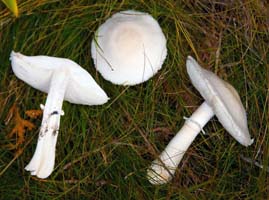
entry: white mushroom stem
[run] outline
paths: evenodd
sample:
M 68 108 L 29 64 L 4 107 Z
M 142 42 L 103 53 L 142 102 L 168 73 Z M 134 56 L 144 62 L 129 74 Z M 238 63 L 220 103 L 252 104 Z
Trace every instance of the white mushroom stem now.
M 165 149 L 160 155 L 152 164 L 148 170 L 147 174 L 149 181 L 153 184 L 163 184 L 168 182 L 173 176 L 181 160 L 188 148 L 191 144 L 198 134 L 209 120 L 215 115 L 211 107 L 205 102 L 186 120 L 186 121 L 181 129 L 176 135 L 170 142 Z
M 60 124 L 60 117 L 62 114 L 62 106 L 69 78 L 69 72 L 63 67 L 54 71 L 51 78 L 50 86 L 43 113 L 43 117 L 36 149 L 33 157 L 30 162 L 25 168 L 27 171 L 31 171 L 31 174 L 36 176 L 40 178 L 46 178 L 50 175 L 53 170 L 55 161 L 55 155 L 58 132 Z

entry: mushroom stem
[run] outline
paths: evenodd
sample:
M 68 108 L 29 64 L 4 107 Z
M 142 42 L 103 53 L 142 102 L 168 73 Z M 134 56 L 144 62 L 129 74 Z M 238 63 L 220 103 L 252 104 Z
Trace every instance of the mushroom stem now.
M 181 129 L 170 142 L 165 149 L 156 160 L 152 162 L 152 164 L 148 170 L 147 174 L 149 181 L 153 184 L 163 184 L 168 182 L 173 176 L 180 162 L 186 151 L 198 134 L 209 120 L 215 115 L 211 107 L 205 102 L 191 115 L 191 117 L 187 119 Z
M 63 67 L 54 71 L 51 78 L 50 82 L 50 86 L 44 109 L 42 122 L 40 130 L 36 149 L 33 157 L 30 162 L 25 168 L 27 171 L 31 171 L 31 174 L 36 176 L 40 178 L 45 178 L 49 176 L 53 170 L 55 161 L 55 155 L 58 132 L 60 124 L 60 117 L 62 114 L 62 106 L 69 78 L 69 74 L 67 70 Z

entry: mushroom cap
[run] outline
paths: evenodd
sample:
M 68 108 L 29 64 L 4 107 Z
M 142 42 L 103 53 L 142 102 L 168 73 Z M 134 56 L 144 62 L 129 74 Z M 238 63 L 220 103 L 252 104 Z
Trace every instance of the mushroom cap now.
M 60 68 L 68 70 L 70 75 L 68 84 L 66 90 L 64 99 L 71 103 L 89 105 L 100 105 L 108 101 L 108 98 L 106 94 L 95 81 L 87 71 L 82 68 L 76 63 L 71 60 L 63 58 L 54 57 L 46 56 L 26 56 L 20 53 L 12 52 L 10 58 L 13 71 L 17 77 L 28 84 L 34 88 L 47 93 L 50 87 L 50 81 L 51 77 L 54 72 L 58 73 Z
M 115 14 L 99 27 L 91 44 L 91 53 L 95 66 L 105 79 L 115 84 L 130 85 L 138 84 L 148 80 L 150 78 L 160 69 L 167 55 L 166 39 L 157 21 L 150 15 L 146 13 L 129 10 L 126 10 Z
M 193 85 L 200 93 L 207 103 L 212 109 L 220 122 L 227 131 L 240 143 L 245 146 L 249 146 L 253 143 L 253 139 L 250 138 L 249 130 L 248 130 L 246 113 L 239 96 L 233 86 L 219 78 L 218 76 L 211 72 L 202 68 L 191 56 L 188 56 L 186 64 L 187 66 L 187 71 Z

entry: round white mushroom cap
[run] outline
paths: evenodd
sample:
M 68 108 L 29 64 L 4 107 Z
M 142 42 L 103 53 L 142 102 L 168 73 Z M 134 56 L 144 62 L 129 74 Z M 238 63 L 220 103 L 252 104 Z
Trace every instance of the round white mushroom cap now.
M 157 21 L 150 15 L 146 13 L 129 10 L 126 10 L 115 14 L 99 27 L 91 44 L 91 51 L 95 66 L 105 79 L 111 81 L 112 83 L 126 85 L 133 85 L 141 83 L 148 80 L 150 78 L 160 69 L 167 55 L 166 39 Z
M 20 53 L 12 52 L 10 57 L 12 68 L 14 72 L 17 77 L 36 89 L 48 93 L 50 86 L 50 80 L 52 75 L 55 70 L 61 67 L 65 67 L 69 72 L 70 76 L 68 84 L 66 90 L 65 94 L 64 99 L 71 103 L 89 105 L 100 105 L 108 101 L 108 98 L 106 94 L 102 89 L 95 81 L 87 71 L 82 68 L 76 63 L 71 60 L 63 58 L 44 56 L 25 56 Z
M 213 73 L 209 71 L 204 69 L 190 56 L 188 56 L 187 63 L 187 71 L 192 83 L 196 89 L 200 92 L 201 96 L 205 99 L 206 102 L 213 110 L 218 119 L 225 129 L 240 143 L 245 146 L 249 146 L 253 143 L 253 139 L 250 138 L 249 130 L 248 130 L 246 113 L 239 96 L 235 89 L 228 83 L 224 81 L 217 76 Z

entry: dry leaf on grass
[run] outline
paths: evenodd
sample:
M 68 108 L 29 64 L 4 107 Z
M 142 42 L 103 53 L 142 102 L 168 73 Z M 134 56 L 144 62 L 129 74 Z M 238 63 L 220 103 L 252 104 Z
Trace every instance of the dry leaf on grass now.
M 42 115 L 43 113 L 43 111 L 41 110 L 29 110 L 25 111 L 25 114 L 29 117 L 33 119 L 35 119 Z
M 14 144 L 9 144 L 8 143 L 7 148 L 12 149 L 10 150 L 16 149 L 16 153 L 20 152 L 21 151 L 21 147 L 20 146 L 24 143 L 25 139 L 25 134 L 26 130 L 29 130 L 30 131 L 35 127 L 33 123 L 29 121 L 22 118 L 21 119 L 18 108 L 15 103 L 10 109 L 6 118 L 5 122 L 6 126 L 8 124 L 10 124 L 14 126 L 11 131 L 7 134 L 6 138 L 11 138 L 16 137 L 16 143 Z M 38 110 L 28 110 L 30 111 L 26 111 L 27 116 L 31 117 L 32 118 L 36 118 L 40 115 L 40 111 Z M 42 115 L 42 110 L 41 113 Z

